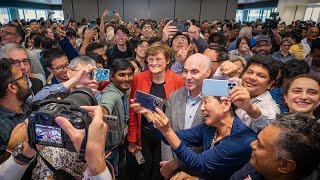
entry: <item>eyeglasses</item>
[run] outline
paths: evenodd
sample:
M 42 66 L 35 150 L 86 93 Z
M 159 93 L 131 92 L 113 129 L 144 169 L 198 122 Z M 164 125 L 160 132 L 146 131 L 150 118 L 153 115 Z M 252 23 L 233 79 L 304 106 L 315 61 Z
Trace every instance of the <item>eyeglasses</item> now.
M 2 30 L 1 29 L 0 34 L 9 35 L 16 35 L 18 34 L 7 31 L 3 30 Z
M 59 72 L 65 69 L 69 69 L 68 68 L 69 63 L 67 63 L 67 64 L 53 68 L 52 66 L 51 69 L 57 70 L 55 71 Z
M 128 35 L 124 33 L 116 33 L 116 36 L 121 37 L 119 36 L 124 37 Z
M 176 38 L 172 40 L 175 42 L 186 42 L 187 40 L 187 38 L 183 37 L 179 38 Z
M 32 60 L 29 59 L 25 59 L 21 60 L 13 60 L 13 64 L 18 67 L 21 65 L 22 62 L 24 66 L 30 65 L 30 61 Z
M 154 62 L 155 60 L 156 63 L 160 63 L 164 61 L 164 59 L 146 59 L 147 63 L 149 64 Z
M 13 83 L 21 79 L 22 79 L 26 82 L 28 82 L 28 78 L 27 77 L 22 75 L 22 76 L 14 80 L 10 81 L 10 83 Z

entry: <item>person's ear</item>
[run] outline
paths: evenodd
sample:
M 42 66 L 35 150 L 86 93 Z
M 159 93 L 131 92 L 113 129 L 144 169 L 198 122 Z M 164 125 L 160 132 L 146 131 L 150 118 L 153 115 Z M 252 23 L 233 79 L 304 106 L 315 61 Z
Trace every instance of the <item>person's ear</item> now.
M 67 72 L 67 77 L 70 79 L 71 78 L 71 74 L 72 70 L 68 69 Z
M 205 75 L 206 78 L 209 78 L 211 73 L 211 67 L 209 67 L 206 72 Z
M 224 105 L 223 110 L 224 112 L 228 112 L 230 110 L 231 106 L 231 101 L 226 100 L 228 99 L 224 100 L 221 100 L 221 97 L 220 99 L 221 103 L 225 104 Z
M 19 43 L 21 42 L 22 38 L 21 36 L 17 36 L 16 41 L 16 43 L 20 44 Z
M 288 160 L 285 159 L 281 160 L 280 168 L 279 166 L 277 170 L 279 170 L 277 171 L 283 174 L 288 174 L 293 172 L 293 170 L 294 172 L 296 168 L 296 164 L 295 161 L 291 160 Z
M 283 94 L 285 95 L 283 96 L 286 104 L 287 102 L 287 94 Z
M 18 88 L 17 85 L 15 85 L 11 83 L 9 83 L 8 86 L 7 91 L 9 91 L 16 94 L 18 92 Z
M 53 72 L 53 69 L 49 67 L 47 67 L 47 69 L 51 74 L 55 74 Z

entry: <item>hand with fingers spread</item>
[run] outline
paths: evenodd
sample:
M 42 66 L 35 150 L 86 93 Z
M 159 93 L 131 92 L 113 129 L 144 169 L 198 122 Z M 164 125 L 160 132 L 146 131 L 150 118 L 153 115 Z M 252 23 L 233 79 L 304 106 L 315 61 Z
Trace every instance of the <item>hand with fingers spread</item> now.
M 101 20 L 103 20 L 108 17 L 109 13 L 110 12 L 106 9 L 103 13 Z
M 238 68 L 239 70 L 238 66 L 230 61 L 226 61 L 224 62 L 219 66 L 220 70 L 222 73 L 222 74 L 226 75 L 231 78 L 232 77 L 236 77 L 234 76 L 238 75 Z
M 170 25 L 173 21 L 174 20 L 170 20 L 164 27 L 162 33 L 163 36 L 162 39 L 163 42 L 166 42 L 177 33 L 177 29 L 176 26 L 172 26 Z
M 89 125 L 88 138 L 85 155 L 85 159 L 87 162 L 91 175 L 97 175 L 101 173 L 106 170 L 106 165 L 104 160 L 105 154 L 105 142 L 107 130 L 107 124 L 103 121 L 102 112 L 102 106 L 80 106 L 85 110 L 93 116 L 91 124 Z M 77 129 L 73 127 L 69 120 L 63 117 L 57 117 L 55 120 L 60 127 L 67 133 L 72 141 L 75 148 L 79 152 L 81 144 L 84 138 L 85 134 L 85 129 Z

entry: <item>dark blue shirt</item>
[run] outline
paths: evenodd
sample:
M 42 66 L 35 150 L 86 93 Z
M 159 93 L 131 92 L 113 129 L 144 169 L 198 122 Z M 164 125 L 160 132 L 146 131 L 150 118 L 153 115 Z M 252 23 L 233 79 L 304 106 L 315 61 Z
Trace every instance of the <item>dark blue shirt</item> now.
M 248 163 L 239 170 L 232 175 L 229 180 L 264 180 L 264 178 L 250 163 L 249 161 Z
M 31 114 L 32 108 L 32 104 L 30 100 L 28 98 L 25 103 L 23 105 L 23 112 L 21 113 L 17 113 L 10 110 L 2 106 L 0 106 L 0 128 L 1 126 L 0 135 L 0 162 L 3 158 L 3 156 L 11 135 L 12 130 L 14 129 L 17 124 L 24 122 L 25 119 Z
M 288 108 L 285 102 L 284 97 L 283 88 L 281 87 L 282 88 L 277 88 L 269 91 L 273 99 L 280 107 L 280 111 L 283 112 L 288 112 Z
M 181 161 L 190 169 L 192 169 L 192 175 L 207 179 L 227 179 L 235 172 L 248 162 L 251 156 L 251 150 L 250 145 L 257 137 L 256 133 L 250 128 L 244 124 L 242 122 L 238 117 L 235 117 L 230 134 L 230 135 L 225 137 L 217 143 L 211 148 L 212 143 L 216 129 L 216 128 L 205 124 L 201 124 L 192 128 L 175 132 L 181 140 L 181 144 L 177 148 L 173 150 L 177 157 Z M 200 154 L 198 154 L 186 147 L 193 147 L 202 146 L 204 151 Z M 162 137 L 165 143 L 167 143 L 163 136 Z

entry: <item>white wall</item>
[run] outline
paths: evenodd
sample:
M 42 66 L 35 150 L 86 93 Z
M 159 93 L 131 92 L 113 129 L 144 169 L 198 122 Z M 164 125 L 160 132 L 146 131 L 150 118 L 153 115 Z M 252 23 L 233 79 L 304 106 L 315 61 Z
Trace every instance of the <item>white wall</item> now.
M 158 20 L 158 21 L 166 17 L 170 18 L 177 17 L 181 18 L 183 20 L 189 19 L 202 20 L 217 20 L 226 18 L 231 19 L 235 18 L 238 1 L 236 0 L 89 0 L 62 0 L 62 7 L 65 14 L 68 12 L 79 22 L 82 18 L 90 19 L 94 19 L 102 15 L 104 9 L 117 10 L 123 18 L 127 21 L 131 21 L 135 18 L 139 19 L 142 18 L 146 19 L 147 18 Z
M 292 21 L 299 20 L 303 20 L 306 9 L 308 4 L 319 3 L 320 3 L 320 1 L 318 0 L 279 0 L 277 8 L 282 21 L 286 22 L 286 24 L 291 24 Z

